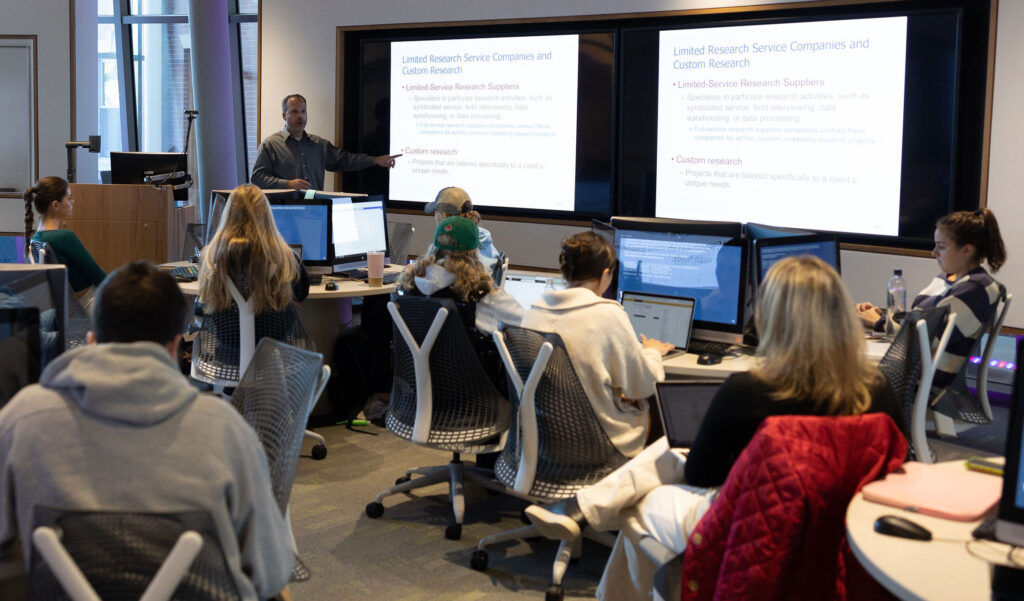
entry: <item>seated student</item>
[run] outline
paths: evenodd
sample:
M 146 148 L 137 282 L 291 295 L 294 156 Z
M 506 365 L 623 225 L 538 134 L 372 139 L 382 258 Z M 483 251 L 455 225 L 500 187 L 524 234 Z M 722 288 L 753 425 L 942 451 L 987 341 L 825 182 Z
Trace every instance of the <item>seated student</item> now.
M 245 183 L 231 192 L 217 230 L 202 252 L 199 269 L 199 298 L 207 307 L 199 342 L 200 346 L 207 347 L 205 337 L 216 336 L 219 345 L 236 338 L 237 327 L 236 322 L 237 309 L 227 287 L 227 281 L 231 280 L 246 299 L 251 300 L 255 319 L 256 342 L 266 336 L 298 346 L 305 346 L 307 342 L 292 303 L 304 301 L 309 291 L 309 276 L 300 260 L 291 250 L 278 231 L 266 196 L 258 187 Z
M 481 219 L 480 213 L 474 210 L 472 202 L 468 194 L 464 189 L 456 187 L 446 187 L 439 191 L 434 201 L 425 205 L 425 212 L 434 214 L 436 223 L 440 223 L 443 219 L 453 216 L 459 216 L 472 220 L 478 227 L 478 235 L 479 241 L 477 251 L 481 262 L 490 273 L 499 259 L 500 254 L 493 244 L 491 233 L 486 229 L 478 226 Z
M 1000 286 L 982 266 L 983 261 L 987 262 L 992 273 L 996 273 L 1006 260 L 1006 251 L 994 213 L 986 208 L 973 211 L 957 211 L 942 218 L 937 222 L 934 235 L 935 245 L 931 255 L 936 258 L 941 271 L 931 283 L 916 296 L 911 305 L 914 310 L 945 306 L 956 313 L 956 325 L 934 377 L 933 388 L 939 390 L 944 389 L 952 383 L 996 309 L 999 299 Z M 867 325 L 879 331 L 884 329 L 885 319 L 884 310 L 866 302 L 857 304 L 858 317 Z
M 510 295 L 502 289 L 494 287 L 490 274 L 481 262 L 476 250 L 480 239 L 477 225 L 469 219 L 455 216 L 446 218 L 439 223 L 435 231 L 434 242 L 427 252 L 414 263 L 405 268 L 398 281 L 398 287 L 406 293 L 453 299 L 457 302 L 464 323 L 477 329 L 480 333 L 489 335 L 498 328 L 499 323 L 519 325 L 524 313 L 522 306 Z
M 765 418 L 774 415 L 854 415 L 870 412 L 886 412 L 905 433 L 901 408 L 883 376 L 864 357 L 865 343 L 855 316 L 849 311 L 850 299 L 837 273 L 819 258 L 804 256 L 783 259 L 773 266 L 759 292 L 755 321 L 760 336 L 755 369 L 730 376 L 715 395 L 686 459 L 671 451 L 664 436 L 597 484 L 581 489 L 575 497 L 549 506 L 531 505 L 525 513 L 548 538 L 561 539 L 577 536 L 585 523 L 599 530 L 614 530 L 620 527 L 623 511 L 636 512 L 640 524 L 661 543 L 682 554 L 690 533 L 715 499 L 716 488 L 723 484 L 732 466 Z M 652 586 L 653 568 L 631 541 L 620 534 L 607 564 L 597 596 L 603 599 L 647 599 Z
M 675 346 L 642 336 L 638 338 L 623 307 L 617 302 L 601 297 L 610 285 L 616 263 L 615 250 L 607 240 L 591 232 L 584 232 L 564 238 L 560 258 L 561 271 L 569 286 L 563 290 L 546 290 L 542 297 L 523 318 L 522 327 L 560 334 L 569 357 L 597 417 L 613 445 L 626 457 L 633 457 L 640 452 L 647 437 L 649 410 L 643 399 L 654 395 L 656 382 L 665 379 L 662 357 Z
M 286 589 L 294 563 L 289 531 L 271 490 L 267 458 L 254 432 L 231 406 L 214 397 L 200 394 L 179 371 L 175 358 L 185 323 L 186 303 L 175 281 L 169 275 L 142 261 L 118 268 L 100 286 L 87 345 L 63 353 L 45 368 L 38 384 L 25 387 L 0 412 L 0 552 L 19 535 L 28 562 L 34 511 L 38 506 L 89 511 L 121 511 L 163 513 L 208 512 L 242 600 L 266 599 Z
M 68 282 L 85 309 L 90 314 L 96 288 L 106 276 L 105 272 L 95 261 L 74 232 L 62 228 L 63 221 L 71 217 L 73 206 L 72 195 L 67 182 L 61 178 L 50 176 L 39 179 L 34 186 L 27 189 L 24 194 L 25 206 L 25 229 L 26 241 L 30 240 L 49 243 L 56 255 L 58 262 L 66 266 Z M 36 233 L 32 235 L 33 222 L 33 206 L 40 219 Z M 28 253 L 28 241 L 25 249 Z

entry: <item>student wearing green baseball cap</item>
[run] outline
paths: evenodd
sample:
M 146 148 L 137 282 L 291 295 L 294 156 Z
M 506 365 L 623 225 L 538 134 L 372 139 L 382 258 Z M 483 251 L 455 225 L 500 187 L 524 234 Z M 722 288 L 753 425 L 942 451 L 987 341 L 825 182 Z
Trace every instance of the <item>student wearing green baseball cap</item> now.
M 525 310 L 514 298 L 502 289 L 495 287 L 489 271 L 482 263 L 478 254 L 479 234 L 478 226 L 471 219 L 456 216 L 443 219 L 436 227 L 433 244 L 416 262 L 406 267 L 398 281 L 399 288 L 405 293 L 443 298 L 451 298 L 456 301 L 465 323 L 473 323 L 478 333 L 488 336 L 496 329 L 499 323 L 519 325 Z

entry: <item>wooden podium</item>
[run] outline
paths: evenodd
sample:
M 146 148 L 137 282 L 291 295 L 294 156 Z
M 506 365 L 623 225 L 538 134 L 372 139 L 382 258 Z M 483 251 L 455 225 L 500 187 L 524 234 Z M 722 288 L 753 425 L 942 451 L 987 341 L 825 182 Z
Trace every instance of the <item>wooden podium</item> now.
M 185 226 L 194 220 L 194 204 L 176 208 L 171 187 L 158 188 L 150 185 L 96 184 L 75 184 L 70 185 L 74 203 L 72 217 L 66 221 L 66 227 L 77 235 L 99 265 L 109 272 L 128 262 L 145 259 L 157 264 L 180 260 Z

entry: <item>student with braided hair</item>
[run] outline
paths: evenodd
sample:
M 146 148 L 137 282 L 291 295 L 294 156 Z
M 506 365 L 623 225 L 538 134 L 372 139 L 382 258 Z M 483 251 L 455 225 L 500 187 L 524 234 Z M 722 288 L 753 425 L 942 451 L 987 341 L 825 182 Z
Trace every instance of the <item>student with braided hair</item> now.
M 62 227 L 64 220 L 71 217 L 74 201 L 67 181 L 59 177 L 49 176 L 42 178 L 24 192 L 26 253 L 30 251 L 30 240 L 49 243 L 56 255 L 58 262 L 66 266 L 69 285 L 81 301 L 84 308 L 91 313 L 92 301 L 96 287 L 105 279 L 106 273 L 95 261 L 75 233 Z M 33 207 L 39 218 L 39 224 L 33 236 L 34 223 Z

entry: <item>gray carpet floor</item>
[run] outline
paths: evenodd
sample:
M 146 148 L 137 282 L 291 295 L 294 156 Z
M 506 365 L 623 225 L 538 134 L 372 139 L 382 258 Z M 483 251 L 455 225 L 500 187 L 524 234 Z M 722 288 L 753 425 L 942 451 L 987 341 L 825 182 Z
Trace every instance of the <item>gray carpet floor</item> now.
M 461 540 L 446 540 L 443 533 L 452 513 L 445 483 L 384 499 L 385 514 L 377 520 L 366 517 L 363 508 L 410 467 L 446 464 L 451 456 L 402 441 L 382 428 L 371 425 L 350 430 L 340 425 L 316 429 L 327 438 L 329 453 L 321 462 L 309 459 L 309 442 L 304 448 L 291 497 L 291 518 L 300 556 L 313 575 L 308 581 L 291 584 L 295 600 L 382 599 L 397 601 L 429 600 L 487 600 L 542 599 L 549 583 L 557 543 L 540 539 L 506 543 L 489 548 L 489 567 L 484 573 L 470 568 L 470 557 L 480 537 L 522 526 L 520 515 L 527 502 L 505 495 L 493 495 L 470 484 L 466 485 L 467 508 Z M 564 583 L 566 599 L 592 599 L 610 549 L 587 540 L 580 561 L 569 566 Z

